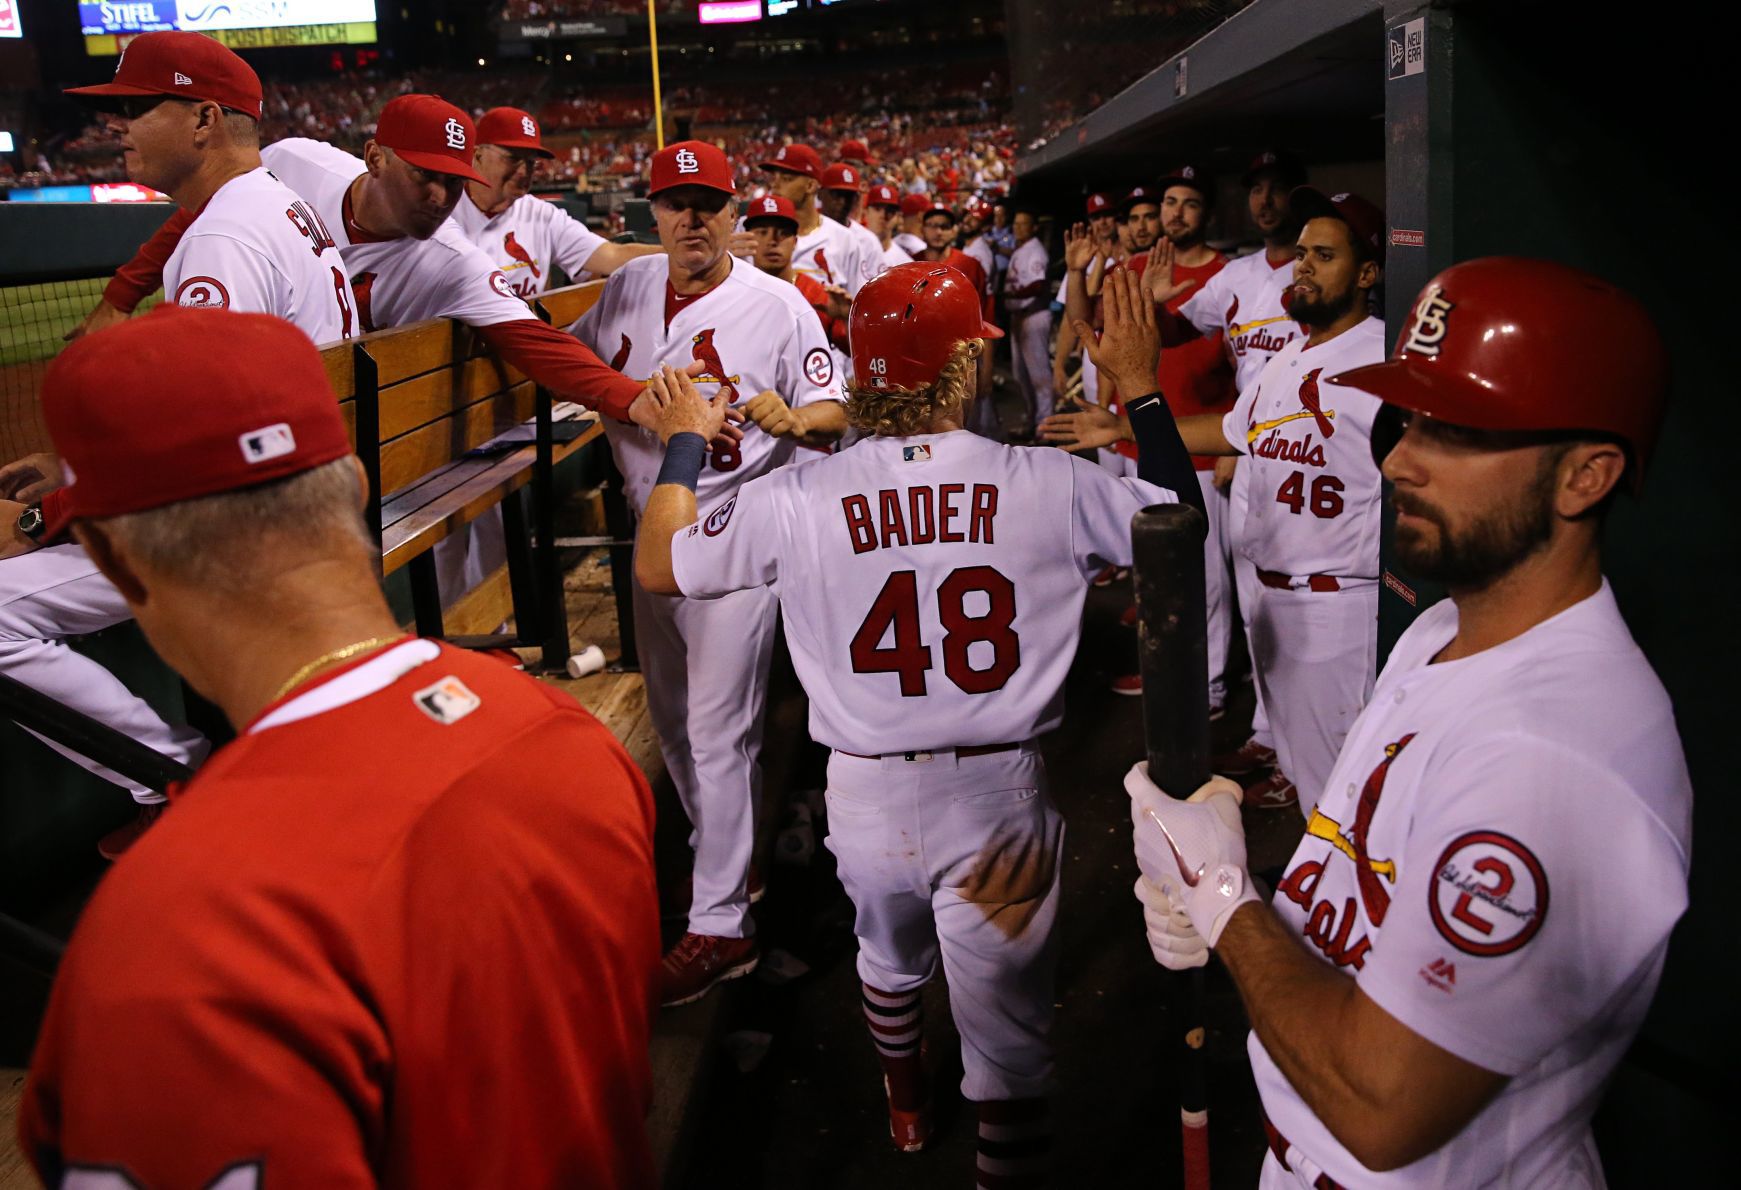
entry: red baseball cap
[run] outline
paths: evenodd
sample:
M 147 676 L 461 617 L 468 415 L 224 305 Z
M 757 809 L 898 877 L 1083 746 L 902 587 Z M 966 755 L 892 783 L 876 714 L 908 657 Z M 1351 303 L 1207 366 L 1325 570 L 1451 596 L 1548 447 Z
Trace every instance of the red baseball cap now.
M 753 200 L 745 206 L 743 214 L 745 225 L 758 220 L 777 219 L 788 221 L 795 229 L 798 225 L 798 219 L 795 208 L 789 200 L 781 196 L 773 194 L 766 194 Z
M 731 194 L 736 193 L 730 162 L 721 148 L 703 141 L 689 140 L 669 145 L 654 156 L 651 166 L 651 182 L 647 197 L 652 197 L 665 190 L 685 185 L 697 185 Z
M 1126 212 L 1132 207 L 1140 203 L 1146 203 L 1158 206 L 1163 193 L 1161 189 L 1153 186 L 1143 185 L 1138 185 L 1126 194 L 1118 205 L 1121 212 Z
M 1213 185 L 1206 170 L 1191 164 L 1185 164 L 1173 170 L 1160 180 L 1155 189 L 1157 194 L 1164 196 L 1166 191 L 1175 186 L 1183 186 L 1196 190 L 1203 199 L 1213 200 Z
M 932 201 L 928 195 L 917 193 L 911 193 L 902 196 L 899 201 L 899 207 L 902 215 L 921 215 L 932 207 Z
M 1251 187 L 1261 175 L 1267 172 L 1275 174 L 1278 180 L 1290 188 L 1305 183 L 1307 175 L 1304 163 L 1294 154 L 1278 149 L 1269 149 L 1261 152 L 1252 159 L 1240 180 L 1242 186 Z
M 164 304 L 148 314 L 74 341 L 50 364 L 42 385 L 42 406 L 49 433 L 65 467 L 68 518 L 100 518 L 142 511 L 290 477 L 351 454 L 351 446 L 318 349 L 294 324 L 274 316 Z
M 479 143 L 514 149 L 529 149 L 546 158 L 552 158 L 556 155 L 542 144 L 540 128 L 532 115 L 521 109 L 506 106 L 489 109 L 478 121 L 477 132 Z
M 842 162 L 829 165 L 822 174 L 821 185 L 823 189 L 840 190 L 858 192 L 864 181 L 862 173 L 857 167 Z
M 214 102 L 258 121 L 263 111 L 262 86 L 256 73 L 238 54 L 210 37 L 187 30 L 144 33 L 129 41 L 118 62 L 114 79 L 111 83 L 67 89 L 66 94 L 85 96 L 141 96 L 156 95 Z
M 843 159 L 847 159 L 868 164 L 874 161 L 870 154 L 867 143 L 863 140 L 853 139 L 843 140 L 839 147 L 839 156 Z
M 927 217 L 936 214 L 943 214 L 948 216 L 952 222 L 959 222 L 959 217 L 953 208 L 938 200 L 933 199 L 927 205 L 923 213 Z
M 783 170 L 812 178 L 821 181 L 823 173 L 823 166 L 820 157 L 812 147 L 804 144 L 790 144 L 782 146 L 770 157 L 758 163 L 762 168 Z
M 477 143 L 475 128 L 469 116 L 460 108 L 434 95 L 416 93 L 397 96 L 381 109 L 373 139 L 417 168 L 480 182 L 484 181 L 472 165 L 472 156 Z
M 1094 193 L 1087 196 L 1085 207 L 1086 217 L 1093 218 L 1113 211 L 1113 203 L 1109 197 L 1101 193 Z
M 903 205 L 901 199 L 892 186 L 880 184 L 870 188 L 866 198 L 866 205 L 899 208 Z
M 1383 212 L 1368 200 L 1349 192 L 1327 195 L 1312 186 L 1298 186 L 1290 194 L 1290 204 L 1293 215 L 1303 224 L 1315 218 L 1326 217 L 1339 219 L 1349 227 L 1353 235 L 1367 243 L 1381 266 L 1385 256 L 1386 225 Z

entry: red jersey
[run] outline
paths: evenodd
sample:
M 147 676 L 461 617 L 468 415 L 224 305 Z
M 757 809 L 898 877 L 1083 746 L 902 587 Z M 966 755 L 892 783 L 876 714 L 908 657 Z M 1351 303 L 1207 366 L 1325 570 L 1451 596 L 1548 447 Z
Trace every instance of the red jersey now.
M 641 1186 L 653 1178 L 643 1119 L 650 1100 L 649 1027 L 659 940 L 651 842 L 652 798 L 641 774 L 605 729 L 569 698 L 494 661 L 426 641 L 410 641 L 327 676 L 271 709 L 210 760 L 99 886 L 66 952 L 40 1036 L 19 1118 L 22 1147 L 48 1184 L 82 1168 L 125 1175 L 141 1186 L 321 1186 Z
M 1230 363 L 1222 349 L 1220 332 L 1199 336 L 1177 346 L 1163 348 L 1157 370 L 1157 385 L 1176 419 L 1202 413 L 1224 413 L 1231 409 L 1237 397 Z M 1218 252 L 1209 263 L 1199 266 L 1174 265 L 1175 281 L 1192 280 L 1196 283 L 1165 304 L 1169 311 L 1176 312 L 1227 264 L 1227 258 Z M 1149 258 L 1146 252 L 1123 263 L 1141 277 Z M 1198 471 L 1213 470 L 1217 460 L 1212 456 L 1195 455 L 1192 462 Z M 1136 444 L 1120 441 L 1117 448 L 1131 458 L 1136 456 Z
M 847 324 L 844 319 L 832 319 L 828 312 L 829 298 L 825 287 L 808 274 L 794 272 L 793 283 L 805 300 L 815 309 L 828 340 L 843 351 L 849 351 Z

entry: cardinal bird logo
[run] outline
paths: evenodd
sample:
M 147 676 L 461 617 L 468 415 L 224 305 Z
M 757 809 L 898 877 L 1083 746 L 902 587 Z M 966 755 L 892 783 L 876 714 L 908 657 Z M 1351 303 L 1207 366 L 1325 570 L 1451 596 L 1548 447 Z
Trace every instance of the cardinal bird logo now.
M 1369 855 L 1367 839 L 1392 764 L 1416 735 L 1411 733 L 1384 747 L 1384 758 L 1366 779 L 1358 799 L 1352 824 L 1345 835 L 1340 824 L 1315 808 L 1307 828 L 1307 835 L 1328 841 L 1354 863 L 1358 888 L 1368 916 L 1375 926 L 1382 926 L 1391 896 L 1384 882 L 1395 883 L 1397 876 L 1394 860 L 1375 861 Z
M 541 278 L 541 272 L 530 253 L 525 248 L 519 244 L 513 231 L 509 231 L 504 238 L 504 250 L 508 256 L 522 266 L 531 268 L 533 278 Z
M 1335 428 L 1330 419 L 1334 414 L 1334 410 L 1327 414 L 1322 408 L 1318 380 L 1323 368 L 1315 368 L 1303 378 L 1299 390 L 1299 398 L 1304 410 L 1312 416 L 1322 437 L 1326 440 L 1332 436 Z
M 633 348 L 632 340 L 625 332 L 622 336 L 620 347 L 610 362 L 611 368 L 617 371 L 622 371 Z
M 825 255 L 825 249 L 818 247 L 814 254 L 814 259 L 817 267 L 821 269 L 828 281 L 833 282 L 832 270 L 827 261 Z
M 706 328 L 692 337 L 692 358 L 706 365 L 706 371 L 695 379 L 699 381 L 713 381 L 720 384 L 722 392 L 727 393 L 727 404 L 734 404 L 739 396 L 735 384 L 740 378 L 735 375 L 728 375 L 714 343 L 715 328 Z

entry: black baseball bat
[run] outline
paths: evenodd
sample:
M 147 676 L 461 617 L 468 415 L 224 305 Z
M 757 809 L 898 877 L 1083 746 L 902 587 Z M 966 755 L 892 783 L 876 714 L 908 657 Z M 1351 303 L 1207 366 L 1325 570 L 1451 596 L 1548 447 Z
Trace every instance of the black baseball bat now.
M 1138 608 L 1138 641 L 1146 751 L 1151 781 L 1171 795 L 1185 798 L 1210 778 L 1210 753 L 1204 560 L 1205 518 L 1196 508 L 1179 503 L 1146 507 L 1132 519 L 1135 588 Z M 1179 1090 L 1185 1190 L 1209 1190 L 1208 1109 L 1206 1087 L 1203 969 L 1199 968 L 1172 978 L 1173 1017 L 1180 1034 Z

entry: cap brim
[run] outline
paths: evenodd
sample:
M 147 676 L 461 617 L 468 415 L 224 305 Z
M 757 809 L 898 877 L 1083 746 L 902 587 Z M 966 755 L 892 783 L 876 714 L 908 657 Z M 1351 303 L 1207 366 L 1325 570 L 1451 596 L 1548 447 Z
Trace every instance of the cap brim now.
M 779 223 L 796 231 L 798 227 L 797 219 L 779 214 L 759 214 L 744 217 L 743 226 L 745 230 L 758 223 Z
M 650 199 L 664 192 L 686 186 L 694 186 L 733 196 L 737 193 L 735 188 L 720 185 L 696 178 L 687 178 L 665 185 L 649 189 L 647 196 Z
M 535 142 L 527 140 L 497 140 L 495 141 L 483 141 L 482 143 L 508 149 L 529 150 L 544 158 L 553 158 L 557 155 L 552 151 Z
M 980 337 L 986 339 L 997 339 L 1005 337 L 1005 332 L 998 327 L 982 319 L 981 333 Z
M 175 97 L 173 93 L 165 89 L 110 82 L 112 83 L 65 89 L 64 94 L 85 99 L 126 98 L 152 96 Z M 182 98 L 194 98 L 183 94 Z
M 1492 397 L 1480 383 L 1418 359 L 1394 359 L 1349 370 L 1326 378 L 1327 384 L 1364 391 L 1385 403 L 1473 429 L 1500 430 L 1528 430 L 1540 426 L 1524 424 L 1532 419 L 1514 402 L 1505 402 Z
M 469 163 L 462 163 L 448 155 L 423 151 L 394 149 L 395 154 L 413 166 L 431 172 L 460 177 L 467 180 L 488 184 Z

